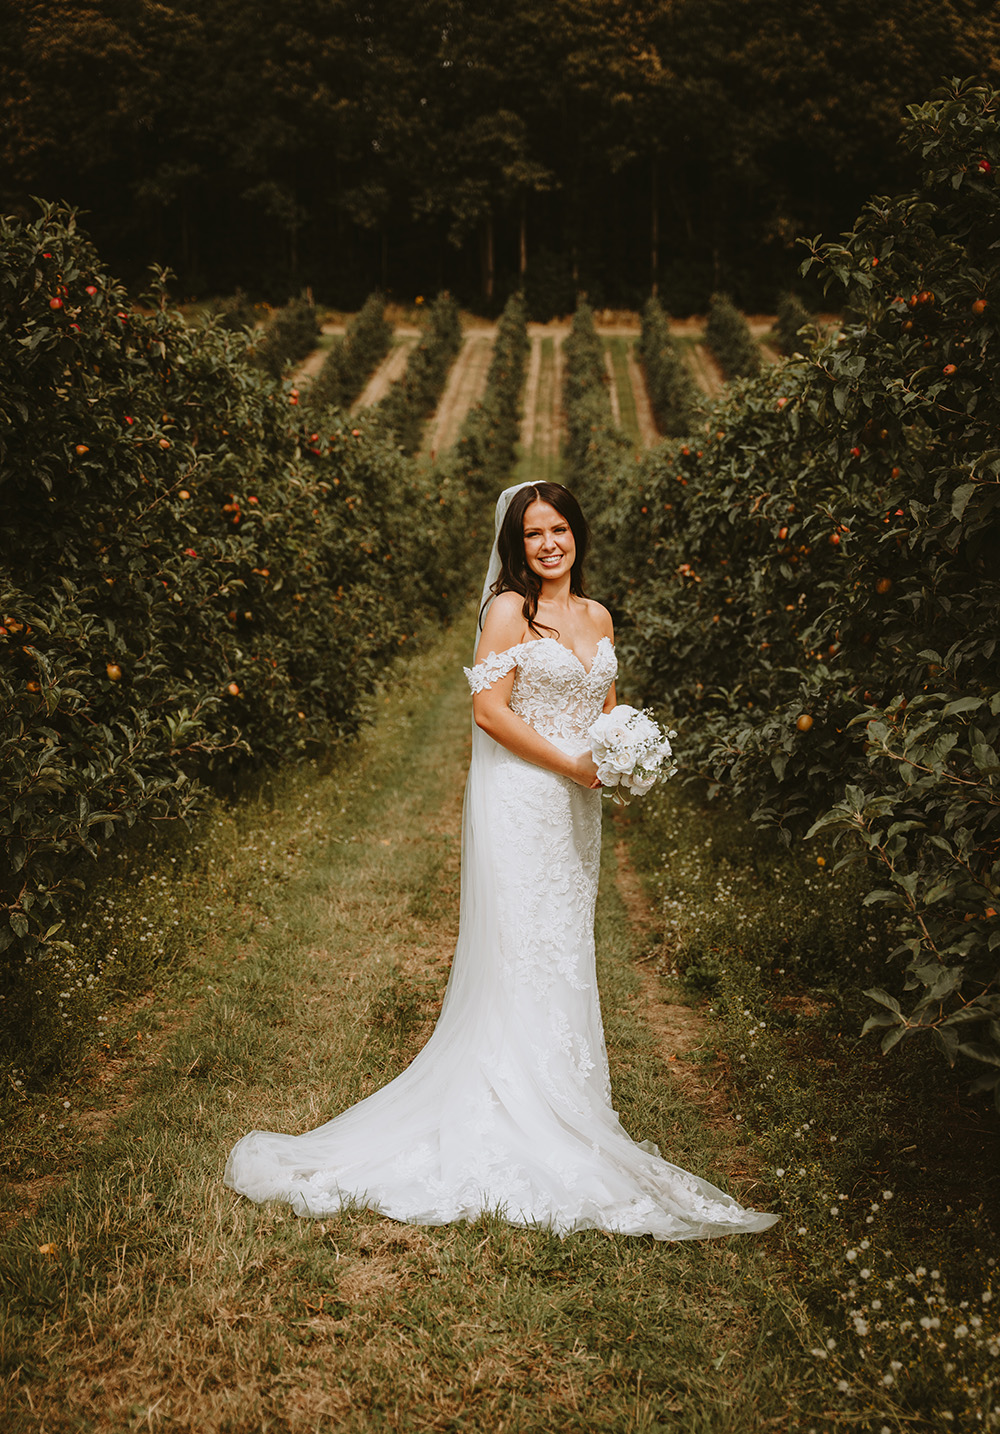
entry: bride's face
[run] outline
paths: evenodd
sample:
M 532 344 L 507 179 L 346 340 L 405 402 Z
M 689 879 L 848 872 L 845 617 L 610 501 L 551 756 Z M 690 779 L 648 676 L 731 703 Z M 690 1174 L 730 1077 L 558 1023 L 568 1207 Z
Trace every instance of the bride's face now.
M 525 557 L 529 568 L 541 577 L 549 580 L 570 575 L 576 556 L 576 545 L 572 530 L 567 520 L 552 504 L 536 499 L 525 510 L 523 522 L 523 534 Z

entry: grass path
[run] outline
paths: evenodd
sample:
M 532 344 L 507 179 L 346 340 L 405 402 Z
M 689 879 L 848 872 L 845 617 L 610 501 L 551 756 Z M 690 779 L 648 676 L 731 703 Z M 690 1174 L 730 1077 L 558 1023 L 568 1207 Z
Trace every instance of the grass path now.
M 184 917 L 189 959 L 129 1015 L 131 1060 L 113 1065 L 123 1037 L 109 1037 L 105 1071 L 90 1068 L 75 1090 L 62 1166 L 56 1157 L 39 1208 L 9 1231 L 0 1255 L 4 1294 L 0 1347 L 0 1427 L 7 1431 L 190 1431 L 411 1430 L 748 1431 L 783 1423 L 785 1384 L 770 1331 L 787 1323 L 774 1297 L 775 1248 L 766 1236 L 671 1246 L 589 1232 L 564 1240 L 490 1220 L 439 1229 L 402 1226 L 362 1211 L 315 1223 L 240 1200 L 220 1184 L 226 1150 L 248 1127 L 305 1130 L 382 1084 L 405 1065 L 427 1037 L 440 1002 L 456 930 L 460 807 L 468 748 L 467 633 L 460 627 L 418 658 L 378 703 L 377 721 L 329 773 L 307 770 L 276 784 L 267 797 L 218 814 L 203 836 L 207 877 L 191 896 Z M 613 830 L 608 830 L 598 923 L 600 975 L 616 1103 L 634 1136 L 655 1139 L 671 1158 L 752 1198 L 753 1177 L 698 1089 L 696 1058 L 688 1053 L 685 1079 L 673 1079 L 664 1042 L 672 1007 L 649 1020 L 651 992 L 635 961 L 651 940 L 641 894 Z
M 445 389 L 435 414 L 425 427 L 421 456 L 431 460 L 451 447 L 457 442 L 464 421 L 473 405 L 481 399 L 485 389 L 496 336 L 495 328 L 466 331 L 460 351 L 452 366 Z
M 528 325 L 531 347 L 526 377 L 520 445 L 521 455 L 511 479 L 517 482 L 540 481 L 561 481 L 563 425 L 562 396 L 562 345 L 569 327 L 548 330 L 546 326 Z

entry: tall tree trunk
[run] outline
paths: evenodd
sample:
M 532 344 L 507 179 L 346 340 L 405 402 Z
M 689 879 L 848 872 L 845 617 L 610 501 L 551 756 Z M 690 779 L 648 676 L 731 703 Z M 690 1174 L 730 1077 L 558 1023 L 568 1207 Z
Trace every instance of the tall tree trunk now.
M 659 286 L 659 226 L 658 161 L 656 153 L 651 156 L 650 189 L 651 217 L 650 238 L 650 272 L 652 297 L 657 297 Z
M 527 218 L 526 214 L 527 206 L 527 193 L 522 191 L 520 204 L 519 239 L 519 276 L 523 284 L 527 266 Z

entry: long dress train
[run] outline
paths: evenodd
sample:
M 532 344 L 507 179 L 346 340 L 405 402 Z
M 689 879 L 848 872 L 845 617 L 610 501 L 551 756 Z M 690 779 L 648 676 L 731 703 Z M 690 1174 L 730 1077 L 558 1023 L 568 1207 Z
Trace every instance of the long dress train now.
M 601 836 L 601 795 L 508 752 L 477 729 L 464 806 L 460 932 L 443 1008 L 430 1039 L 411 1065 L 389 1084 L 317 1129 L 298 1136 L 253 1131 L 237 1143 L 226 1164 L 225 1183 L 256 1201 L 286 1200 L 299 1215 L 329 1216 L 350 1200 L 400 1220 L 433 1226 L 498 1211 L 508 1222 L 546 1227 L 560 1234 L 592 1228 L 671 1241 L 766 1229 L 777 1217 L 743 1208 L 723 1191 L 660 1158 L 655 1146 L 630 1140 L 613 1109 L 595 971 L 594 924 Z M 541 638 L 493 655 L 466 673 L 475 692 L 516 667 L 510 707 L 565 752 L 581 753 L 618 667 L 612 643 L 602 638 L 590 670 L 555 638 Z

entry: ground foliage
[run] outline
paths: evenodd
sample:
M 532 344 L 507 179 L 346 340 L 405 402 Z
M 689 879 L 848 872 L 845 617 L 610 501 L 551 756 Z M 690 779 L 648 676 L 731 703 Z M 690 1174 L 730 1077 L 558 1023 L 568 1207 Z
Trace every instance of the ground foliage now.
M 60 933 L 65 913 L 77 898 L 91 858 L 125 826 L 188 812 L 202 784 L 228 781 L 240 767 L 281 760 L 356 729 L 362 704 L 391 656 L 431 617 L 450 611 L 459 561 L 438 568 L 446 531 L 465 538 L 464 495 L 454 485 L 413 471 L 378 424 L 335 417 L 322 431 L 300 423 L 296 395 L 261 373 L 246 357 L 246 336 L 213 323 L 188 328 L 157 288 L 142 308 L 129 301 L 67 212 L 49 208 L 31 225 L 4 222 L 0 235 L 0 384 L 3 508 L 0 524 L 0 824 L 7 863 L 0 895 L 0 941 L 8 1037 L 30 1045 L 35 998 L 62 1002 L 89 977 Z
M 823 829 L 840 839 L 845 859 L 865 858 L 874 884 L 869 900 L 886 908 L 897 925 L 898 945 L 869 1024 L 884 1030 L 884 1049 L 903 1037 L 931 1033 L 947 1060 L 978 1071 L 976 1086 L 1000 1093 L 998 770 L 1000 711 L 996 661 L 1000 597 L 995 560 L 1000 489 L 996 307 L 1000 302 L 999 98 L 992 91 L 958 84 L 912 112 L 906 140 L 925 168 L 917 191 L 871 203 L 843 242 L 812 245 L 807 267 L 820 268 L 855 317 L 825 344 L 730 391 L 697 442 L 661 446 L 645 463 L 590 491 L 615 556 L 624 653 L 644 697 L 671 707 L 688 771 L 754 804 L 758 819 L 776 824 L 789 837 Z
M 754 827 L 735 809 L 706 801 L 703 792 L 673 784 L 659 787 L 622 817 L 633 859 L 647 877 L 653 910 L 647 962 L 656 967 L 666 1001 L 677 1000 L 678 986 L 709 1009 L 700 1050 L 676 1053 L 700 1071 L 702 1087 L 726 1085 L 725 1111 L 736 1146 L 751 1153 L 768 1188 L 766 1207 L 781 1214 L 770 1249 L 782 1286 L 784 1357 L 796 1366 L 796 1387 L 783 1428 L 816 1434 L 847 1427 L 871 1434 L 908 1429 L 926 1431 L 1000 1429 L 1000 1342 L 996 1256 L 1000 1190 L 996 1177 L 996 1122 L 978 1097 L 961 1097 L 950 1074 L 927 1044 L 908 1043 L 887 1063 L 876 1046 L 858 1035 L 867 1004 L 862 989 L 880 974 L 889 946 L 884 915 L 864 901 L 869 884 L 859 866 L 837 869 L 829 845 L 782 847 L 773 831 Z

